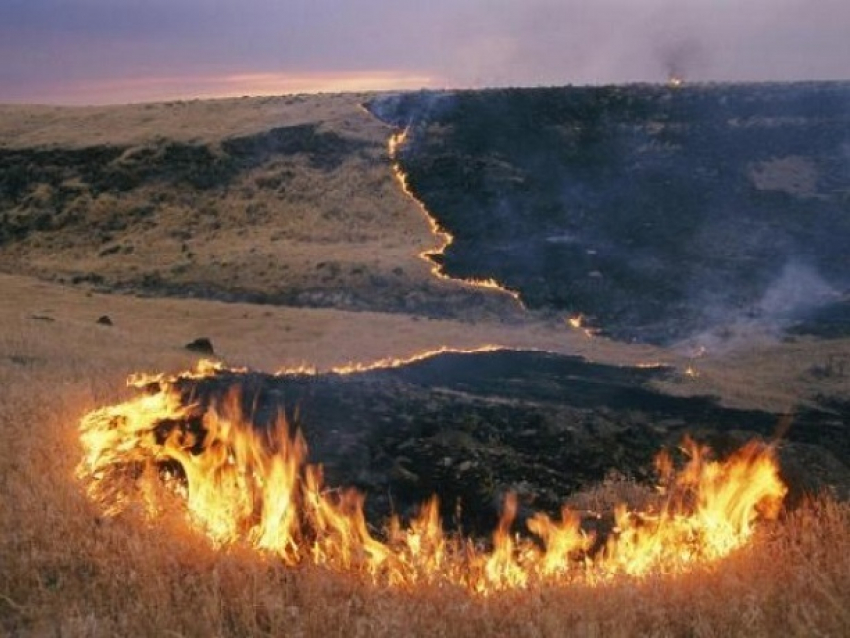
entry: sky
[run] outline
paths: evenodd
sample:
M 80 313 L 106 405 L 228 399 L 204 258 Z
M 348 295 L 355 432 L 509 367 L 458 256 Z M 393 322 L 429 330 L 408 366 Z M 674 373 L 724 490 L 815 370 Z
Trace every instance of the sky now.
M 694 81 L 778 81 L 850 78 L 850 0 L 0 0 L 0 102 L 87 104 L 135 102 L 183 98 L 353 90 L 599 84 L 666 80 L 672 70 Z

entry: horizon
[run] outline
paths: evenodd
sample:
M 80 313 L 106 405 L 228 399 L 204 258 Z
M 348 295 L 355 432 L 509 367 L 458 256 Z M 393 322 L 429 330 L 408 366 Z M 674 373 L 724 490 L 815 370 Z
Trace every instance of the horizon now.
M 190 93 L 159 90 L 152 94 L 124 101 L 119 98 L 96 101 L 77 100 L 70 98 L 63 101 L 55 100 L 33 101 L 0 101 L 0 107 L 89 108 L 123 107 L 184 102 L 296 97 L 301 96 L 323 96 L 431 92 L 436 93 L 479 92 L 509 90 L 568 89 L 586 89 L 612 87 L 673 87 L 678 90 L 690 88 L 711 87 L 806 85 L 850 84 L 850 79 L 839 78 L 774 80 L 692 80 L 673 83 L 669 80 L 638 80 L 618 82 L 546 84 L 530 85 L 511 84 L 484 86 L 441 86 L 424 84 L 420 85 L 408 83 L 394 84 L 361 85 L 344 78 L 339 85 L 332 85 L 327 79 L 317 80 L 315 85 L 300 79 L 290 91 L 260 90 L 256 92 L 232 91 Z
M 210 6 L 206 0 L 134 0 L 117 9 L 105 0 L 9 0 L 0 10 L 0 104 L 99 105 L 234 97 L 395 90 L 607 85 L 664 82 L 673 75 L 694 83 L 841 81 L 850 79 L 850 7 L 837 0 L 743 0 L 739 2 L 699 0 L 602 0 L 589 6 L 579 0 L 500 0 L 435 0 L 426 7 L 410 2 L 365 0 L 334 7 L 305 0 L 252 0 L 237 7 Z

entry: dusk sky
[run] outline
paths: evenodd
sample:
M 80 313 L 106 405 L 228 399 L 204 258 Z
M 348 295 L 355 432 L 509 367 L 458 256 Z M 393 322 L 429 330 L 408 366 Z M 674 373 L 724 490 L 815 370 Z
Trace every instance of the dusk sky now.
M 103 103 L 237 95 L 272 95 L 299 92 L 434 87 L 531 86 L 665 80 L 671 68 L 694 80 L 743 81 L 850 78 L 850 1 L 841 0 L 351 0 L 75 0 L 0 0 L 0 102 Z

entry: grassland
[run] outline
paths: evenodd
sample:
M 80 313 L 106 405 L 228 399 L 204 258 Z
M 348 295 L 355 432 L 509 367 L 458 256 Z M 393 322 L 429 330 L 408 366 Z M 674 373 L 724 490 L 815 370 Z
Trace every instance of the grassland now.
M 26 231 L 0 245 L 0 435 L 0 633 L 13 636 L 212 635 L 362 636 L 427 635 L 611 636 L 850 635 L 850 506 L 823 498 L 761 529 L 753 547 L 685 577 L 618 581 L 605 586 L 522 592 L 480 600 L 452 589 L 386 590 L 367 586 L 355 575 L 342 576 L 314 568 L 291 569 L 246 547 L 216 549 L 175 510 L 152 520 L 136 509 L 109 519 L 87 498 L 73 474 L 81 453 L 76 430 L 79 418 L 92 408 L 126 398 L 123 380 L 132 371 L 180 370 L 196 361 L 182 346 L 198 336 L 208 336 L 226 362 L 267 370 L 308 363 L 323 369 L 353 361 L 405 356 L 442 346 L 470 348 L 490 343 L 556 351 L 618 364 L 665 363 L 681 372 L 666 382 L 669 392 L 719 395 L 727 404 L 781 410 L 819 394 L 847 395 L 850 379 L 838 364 L 850 359 L 849 340 L 752 341 L 731 353 L 694 360 L 679 351 L 592 338 L 550 317 L 516 312 L 509 302 L 433 278 L 417 253 L 435 244 L 424 218 L 393 182 L 385 149 L 388 129 L 360 109 L 361 95 L 141 105 L 106 109 L 0 108 L 0 151 L 52 153 L 102 146 L 130 152 L 176 144 L 220 150 L 223 140 L 264 135 L 273 128 L 306 125 L 363 146 L 337 164 L 316 166 L 305 153 L 290 154 L 281 165 L 242 167 L 221 191 L 191 187 L 164 178 L 126 190 L 95 192 L 90 181 L 70 185 L 66 201 L 33 183 L 27 196 L 3 207 Z M 60 227 L 32 227 L 39 213 L 65 210 L 77 201 L 82 216 Z M 609 500 L 625 486 L 608 483 L 575 498 Z M 260 293 L 289 295 L 290 305 L 248 303 Z M 127 212 L 153 200 L 161 202 L 150 215 L 136 219 Z M 286 174 L 286 193 L 270 192 L 265 180 Z M 265 204 L 265 212 L 246 217 L 251 204 Z M 111 317 L 112 327 L 95 323 L 102 314 Z M 110 231 L 113 220 L 131 222 Z M 212 206 L 208 220 L 198 210 Z
M 186 366 L 188 355 L 161 336 L 158 347 L 153 338 L 135 339 L 95 324 L 10 318 L 6 310 L 0 340 L 1 427 L 4 443 L 0 457 L 0 552 L 3 568 L 0 578 L 0 632 L 9 635 L 109 636 L 116 635 L 278 635 L 307 636 L 476 635 L 569 636 L 697 635 L 701 636 L 846 635 L 850 627 L 845 595 L 850 587 L 850 506 L 824 501 L 802 509 L 760 532 L 755 545 L 723 562 L 685 577 L 616 582 L 596 589 L 584 587 L 519 593 L 479 601 L 457 590 L 387 591 L 363 585 L 356 576 L 342 576 L 311 568 L 288 570 L 273 558 L 239 547 L 217 551 L 175 511 L 152 521 L 138 510 L 110 520 L 83 493 L 73 475 L 80 454 L 75 423 L 85 410 L 123 398 L 120 380 L 128 370 Z M 592 496 L 600 499 L 610 488 L 602 487 Z
M 505 312 L 508 304 L 432 279 L 428 265 L 416 256 L 435 243 L 426 220 L 402 193 L 388 168 L 387 140 L 391 130 L 359 107 L 364 95 L 170 103 L 128 107 L 64 109 L 4 107 L 0 117 L 0 270 L 103 290 L 362 310 L 401 311 L 443 315 L 460 306 L 464 312 Z

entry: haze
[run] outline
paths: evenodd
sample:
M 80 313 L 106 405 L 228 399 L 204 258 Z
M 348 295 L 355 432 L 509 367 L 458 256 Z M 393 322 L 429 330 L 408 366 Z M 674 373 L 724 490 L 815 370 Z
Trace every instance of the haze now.
M 236 4 L 212 0 L 4 0 L 0 6 L 0 102 L 51 103 L 109 103 L 183 98 L 326 91 L 436 87 L 522 86 L 662 81 L 672 72 L 700 81 L 776 81 L 847 78 L 850 67 L 850 3 L 842 0 L 437 0 L 425 3 L 406 0 L 247 0 Z

